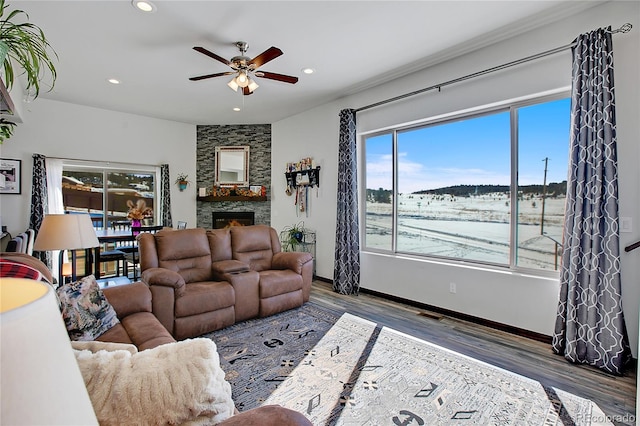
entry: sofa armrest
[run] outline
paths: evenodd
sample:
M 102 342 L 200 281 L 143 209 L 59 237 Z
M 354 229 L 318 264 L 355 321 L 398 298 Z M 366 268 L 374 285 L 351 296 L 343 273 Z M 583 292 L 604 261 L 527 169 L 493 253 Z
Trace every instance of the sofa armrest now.
M 36 258 L 30 255 L 24 253 L 12 252 L 0 252 L 0 258 L 6 261 L 16 262 L 27 265 L 28 267 L 33 268 L 40 272 L 45 279 L 51 284 L 55 283 L 51 272 L 48 268 L 43 262 Z M 11 277 L 8 274 L 7 277 Z
M 150 286 L 155 285 L 170 287 L 174 289 L 176 297 L 179 297 L 183 295 L 185 291 L 185 282 L 183 277 L 175 271 L 163 268 L 151 268 L 142 272 L 142 276 L 141 277 L 144 282 Z
M 107 300 L 113 307 L 119 319 L 124 318 L 129 315 L 140 312 L 152 312 L 152 295 L 147 285 L 141 281 L 133 284 L 104 288 L 102 291 Z
M 305 264 L 312 261 L 312 257 L 310 253 L 304 252 L 280 252 L 273 255 L 272 262 L 272 269 L 280 270 L 289 269 L 299 274 L 302 274 L 302 269 Z
M 235 415 L 217 424 L 221 426 L 311 426 L 313 425 L 303 414 L 287 408 L 277 405 L 265 405 Z
M 222 261 L 217 261 L 212 263 L 211 268 L 212 274 L 212 278 L 217 281 L 227 281 L 225 274 L 235 274 L 243 272 L 246 272 L 250 270 L 248 265 L 240 261 L 236 260 L 224 260 Z

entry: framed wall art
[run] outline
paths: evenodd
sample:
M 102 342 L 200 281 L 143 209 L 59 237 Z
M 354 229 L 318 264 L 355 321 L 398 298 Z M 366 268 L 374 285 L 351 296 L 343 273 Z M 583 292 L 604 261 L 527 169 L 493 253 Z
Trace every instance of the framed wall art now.
M 0 158 L 0 194 L 21 194 L 21 160 Z

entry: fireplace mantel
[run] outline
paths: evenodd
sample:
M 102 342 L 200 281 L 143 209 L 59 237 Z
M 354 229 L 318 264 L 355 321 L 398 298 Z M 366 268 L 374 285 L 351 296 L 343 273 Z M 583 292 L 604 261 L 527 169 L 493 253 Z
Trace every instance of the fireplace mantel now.
M 207 196 L 203 197 L 197 196 L 197 201 L 210 202 L 220 202 L 237 201 L 241 201 L 260 202 L 267 201 L 267 196 L 241 196 L 231 195 L 229 196 Z

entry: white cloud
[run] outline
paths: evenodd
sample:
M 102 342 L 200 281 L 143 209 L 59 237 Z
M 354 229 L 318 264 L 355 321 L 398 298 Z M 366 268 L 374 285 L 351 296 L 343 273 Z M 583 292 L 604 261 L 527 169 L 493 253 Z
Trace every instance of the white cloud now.
M 509 185 L 511 176 L 484 169 L 474 168 L 467 169 L 446 167 L 430 168 L 421 163 L 412 161 L 406 153 L 399 153 L 398 157 L 399 171 L 398 169 L 399 193 L 407 193 L 455 185 L 492 184 Z M 392 159 L 390 155 L 381 155 L 374 159 L 370 157 L 367 166 L 367 174 L 366 187 L 372 189 L 382 188 L 390 189 L 392 184 Z

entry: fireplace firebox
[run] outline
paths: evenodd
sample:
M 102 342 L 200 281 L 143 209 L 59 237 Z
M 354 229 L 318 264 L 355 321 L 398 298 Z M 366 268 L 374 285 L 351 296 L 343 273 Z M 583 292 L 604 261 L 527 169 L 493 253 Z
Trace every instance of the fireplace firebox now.
M 248 226 L 254 224 L 255 216 L 255 212 L 240 212 L 227 211 L 223 212 L 212 212 L 212 217 L 213 229 L 217 229 L 226 228 L 232 226 Z

